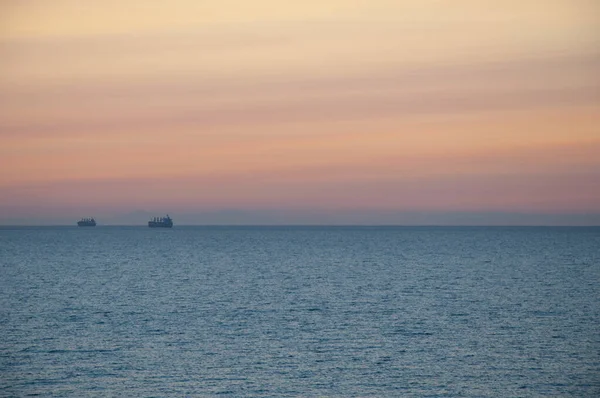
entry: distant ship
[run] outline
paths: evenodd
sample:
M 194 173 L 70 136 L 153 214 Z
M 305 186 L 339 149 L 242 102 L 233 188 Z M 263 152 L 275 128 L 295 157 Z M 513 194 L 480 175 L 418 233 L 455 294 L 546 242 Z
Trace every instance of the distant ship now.
M 94 218 L 93 217 L 91 218 L 83 218 L 79 221 L 77 223 L 78 226 L 81 227 L 92 227 L 96 226 L 96 222 Z
M 168 214 L 166 217 L 155 217 L 147 223 L 150 228 L 172 228 L 173 226 L 173 222 L 171 218 L 170 218 Z

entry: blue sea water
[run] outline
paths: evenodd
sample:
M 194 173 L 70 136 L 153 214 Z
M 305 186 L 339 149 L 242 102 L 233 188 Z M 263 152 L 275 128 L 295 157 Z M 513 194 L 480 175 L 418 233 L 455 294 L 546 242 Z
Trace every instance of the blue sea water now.
M 227 396 L 236 397 L 600 397 L 600 228 L 360 227 L 176 227 L 169 231 L 136 227 L 72 227 L 16 228 L 0 227 L 0 396 L 139 397 Z

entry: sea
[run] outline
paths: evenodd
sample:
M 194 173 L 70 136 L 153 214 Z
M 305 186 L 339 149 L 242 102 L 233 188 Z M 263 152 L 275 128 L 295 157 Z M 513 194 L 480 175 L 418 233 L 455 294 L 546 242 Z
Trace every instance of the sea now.
M 64 227 L 0 227 L 0 397 L 555 397 L 600 397 L 600 227 L 415 227 L 218 226 L 161 228 L 100 226 L 88 228 Z

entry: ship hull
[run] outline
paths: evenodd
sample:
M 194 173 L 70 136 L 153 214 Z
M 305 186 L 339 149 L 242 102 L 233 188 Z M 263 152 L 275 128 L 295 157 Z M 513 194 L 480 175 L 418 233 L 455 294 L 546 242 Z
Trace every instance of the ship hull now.
M 76 224 L 80 227 L 95 227 L 96 225 L 96 223 L 83 222 L 79 222 Z
M 151 228 L 172 228 L 174 224 L 170 223 L 154 222 L 150 221 L 152 222 L 148 222 L 148 226 Z

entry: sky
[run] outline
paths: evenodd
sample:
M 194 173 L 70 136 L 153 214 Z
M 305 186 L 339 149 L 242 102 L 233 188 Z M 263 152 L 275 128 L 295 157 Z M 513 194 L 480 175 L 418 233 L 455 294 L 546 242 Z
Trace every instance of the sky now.
M 171 214 L 178 224 L 523 224 L 600 225 L 600 3 L 594 0 L 509 0 L 498 2 L 475 0 L 328 0 L 296 2 L 269 0 L 161 1 L 71 0 L 0 0 L 0 224 L 72 224 L 81 217 L 95 216 L 101 224 L 141 224 L 154 215 Z

